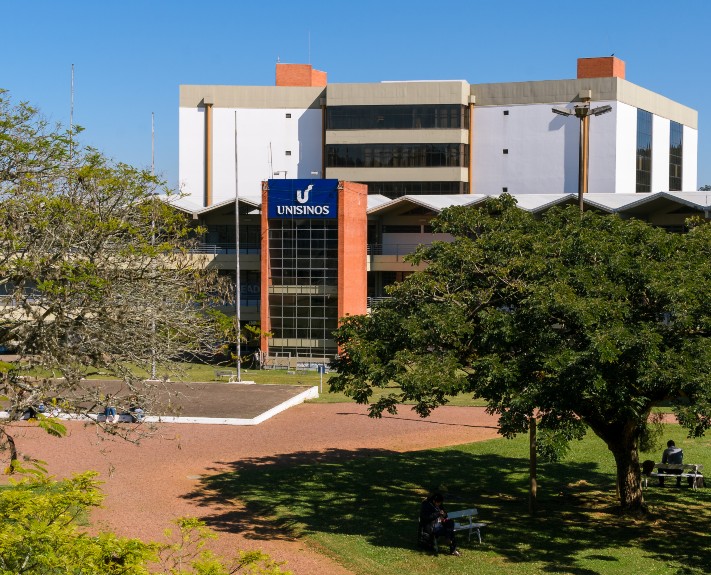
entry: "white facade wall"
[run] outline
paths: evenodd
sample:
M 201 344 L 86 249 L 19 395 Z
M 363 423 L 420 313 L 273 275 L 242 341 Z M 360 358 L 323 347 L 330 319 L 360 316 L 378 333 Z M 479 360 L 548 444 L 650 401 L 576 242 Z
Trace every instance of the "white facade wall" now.
M 637 108 L 623 103 L 617 103 L 616 110 L 616 142 L 615 193 L 636 193 L 636 162 L 637 140 Z
M 474 132 L 472 150 L 473 172 L 473 193 L 498 194 L 506 188 L 509 193 L 517 194 L 524 193 L 546 194 L 551 193 L 578 193 L 578 172 L 580 121 L 575 117 L 556 116 L 551 110 L 553 104 L 536 104 L 530 105 L 474 107 Z M 616 102 L 595 102 L 595 106 L 609 104 L 614 108 L 611 113 L 592 118 L 590 122 L 589 192 L 594 193 L 608 193 L 615 190 L 615 169 L 617 161 L 616 142 Z
M 235 198 L 235 163 L 237 171 L 240 197 L 261 198 L 261 182 L 271 178 L 309 178 L 320 177 L 322 134 L 321 110 L 315 109 L 253 109 L 213 108 L 213 205 Z M 180 184 L 190 203 L 202 206 L 204 202 L 205 136 L 205 123 L 204 108 L 180 108 Z M 237 162 L 235 162 L 235 113 L 236 121 Z M 311 172 L 319 172 L 319 176 L 314 176 Z
M 618 189 L 615 176 L 618 159 L 617 149 L 618 145 L 616 129 L 619 103 L 615 101 L 595 101 L 590 104 L 593 108 L 606 105 L 612 106 L 612 111 L 598 116 L 591 117 L 589 121 L 589 160 L 588 193 L 607 193 L 630 192 L 634 189 Z M 576 160 L 575 165 L 579 165 Z
M 670 120 L 654 115 L 652 115 L 652 173 L 651 192 L 669 191 L 669 171 L 670 149 Z
M 692 192 L 698 190 L 698 130 L 685 126 L 683 128 L 683 153 L 682 176 L 682 190 Z
M 203 206 L 204 189 L 205 131 L 205 108 L 184 108 L 180 107 L 179 112 L 179 190 L 186 195 L 186 200 L 196 206 Z

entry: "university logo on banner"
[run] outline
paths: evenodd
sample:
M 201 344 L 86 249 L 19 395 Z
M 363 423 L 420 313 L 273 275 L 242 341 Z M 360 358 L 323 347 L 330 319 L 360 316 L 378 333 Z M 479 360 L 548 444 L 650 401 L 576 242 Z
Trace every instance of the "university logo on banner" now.
M 338 179 L 307 180 L 301 179 L 292 180 L 282 179 L 270 179 L 268 195 L 268 218 L 273 219 L 298 218 L 314 218 L 333 219 L 337 218 L 337 203 Z

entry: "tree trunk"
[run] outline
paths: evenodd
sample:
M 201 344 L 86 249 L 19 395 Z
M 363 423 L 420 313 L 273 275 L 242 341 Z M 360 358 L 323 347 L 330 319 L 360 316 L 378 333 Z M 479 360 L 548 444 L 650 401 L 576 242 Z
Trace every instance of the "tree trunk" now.
M 537 437 L 536 420 L 535 416 L 531 416 L 529 422 L 529 458 L 530 489 L 529 496 L 529 513 L 533 515 L 536 511 L 537 491 L 537 449 L 536 445 Z
M 635 514 L 644 514 L 648 510 L 644 500 L 641 485 L 641 475 L 638 448 L 638 442 L 639 430 L 636 425 L 627 424 L 622 432 L 613 435 L 601 436 L 612 453 L 616 462 L 617 484 L 617 489 L 621 508 L 624 513 Z

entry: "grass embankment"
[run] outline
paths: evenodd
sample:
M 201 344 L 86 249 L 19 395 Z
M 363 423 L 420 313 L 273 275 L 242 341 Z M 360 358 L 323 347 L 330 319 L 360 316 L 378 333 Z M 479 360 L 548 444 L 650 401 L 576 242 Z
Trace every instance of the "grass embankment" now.
M 246 504 L 246 517 L 265 517 L 256 528 L 267 537 L 297 534 L 359 575 L 416 575 L 506 575 L 549 573 L 646 575 L 707 573 L 711 562 L 711 488 L 701 489 L 650 486 L 644 493 L 652 514 L 646 519 L 621 518 L 616 511 L 614 460 L 602 442 L 590 433 L 582 442 L 575 442 L 565 462 L 539 465 L 538 513 L 534 518 L 528 515 L 528 437 L 511 440 L 499 439 L 463 446 L 401 454 L 382 450 L 333 451 L 325 454 L 307 453 L 236 463 L 233 471 L 205 479 L 204 496 L 240 500 Z M 417 550 L 415 540 L 419 501 L 434 488 L 445 492 L 450 509 L 478 507 L 481 520 L 490 524 L 483 532 L 483 544 L 462 542 L 464 557 L 434 556 Z M 703 463 L 709 470 L 711 439 L 687 440 L 679 426 L 665 426 L 663 439 L 672 438 L 684 448 L 686 462 Z M 658 452 L 641 456 L 658 460 Z M 215 525 L 223 524 L 223 517 L 214 517 Z

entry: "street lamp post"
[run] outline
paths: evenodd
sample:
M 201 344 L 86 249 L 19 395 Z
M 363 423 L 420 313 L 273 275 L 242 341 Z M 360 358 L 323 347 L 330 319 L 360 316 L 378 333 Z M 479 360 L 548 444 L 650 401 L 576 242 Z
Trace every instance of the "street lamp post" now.
M 237 111 L 235 111 L 234 126 L 235 148 L 235 313 L 236 335 L 236 353 L 237 383 L 241 383 L 241 312 L 240 257 L 240 246 L 239 237 L 240 233 L 239 218 L 239 193 L 237 131 Z
M 589 121 L 591 116 L 598 116 L 611 111 L 612 107 L 607 105 L 591 108 L 589 99 L 586 99 L 583 104 L 577 105 L 573 109 L 561 108 L 552 108 L 553 113 L 564 116 L 576 116 L 580 121 L 579 152 L 578 202 L 580 211 L 584 211 L 583 195 L 588 192 L 589 140 Z

